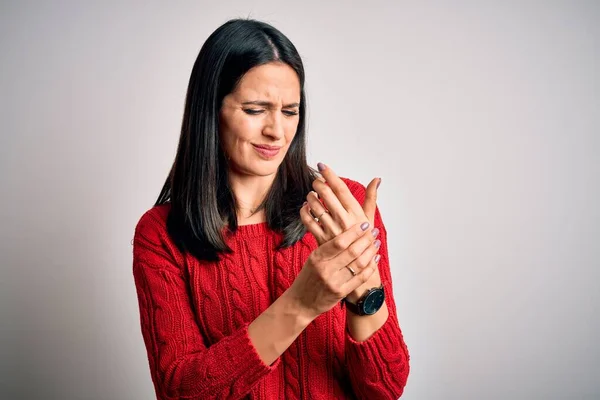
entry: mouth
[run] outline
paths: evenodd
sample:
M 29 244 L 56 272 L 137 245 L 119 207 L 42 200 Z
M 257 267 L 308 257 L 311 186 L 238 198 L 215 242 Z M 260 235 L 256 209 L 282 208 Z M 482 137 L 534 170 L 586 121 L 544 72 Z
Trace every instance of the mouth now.
M 254 145 L 253 143 L 253 146 L 257 152 L 258 153 L 265 158 L 269 159 L 270 158 L 275 157 L 279 152 L 281 148 L 282 147 L 263 145 Z

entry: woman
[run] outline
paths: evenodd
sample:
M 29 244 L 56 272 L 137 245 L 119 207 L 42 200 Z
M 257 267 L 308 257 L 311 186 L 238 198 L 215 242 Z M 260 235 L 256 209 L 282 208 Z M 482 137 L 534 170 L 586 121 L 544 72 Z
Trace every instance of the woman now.
M 293 44 L 274 27 L 254 20 L 230 20 L 215 31 L 204 44 L 191 72 L 179 145 L 172 170 L 154 207 L 143 215 L 135 228 L 133 268 L 140 308 L 141 326 L 158 399 L 352 399 L 397 399 L 402 393 L 409 371 L 408 354 L 396 317 L 387 251 L 386 232 L 375 203 L 378 178 L 366 188 L 357 182 L 339 177 L 323 163 L 318 165 L 321 176 L 306 165 L 304 72 L 302 62 Z

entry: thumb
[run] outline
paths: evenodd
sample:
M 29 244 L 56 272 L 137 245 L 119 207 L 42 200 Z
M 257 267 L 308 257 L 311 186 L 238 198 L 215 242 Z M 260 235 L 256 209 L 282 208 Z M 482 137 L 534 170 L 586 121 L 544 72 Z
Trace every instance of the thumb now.
M 376 178 L 371 181 L 367 187 L 365 200 L 362 207 L 364 212 L 366 216 L 373 225 L 374 222 L 376 208 L 377 194 L 377 189 L 381 181 L 381 178 Z

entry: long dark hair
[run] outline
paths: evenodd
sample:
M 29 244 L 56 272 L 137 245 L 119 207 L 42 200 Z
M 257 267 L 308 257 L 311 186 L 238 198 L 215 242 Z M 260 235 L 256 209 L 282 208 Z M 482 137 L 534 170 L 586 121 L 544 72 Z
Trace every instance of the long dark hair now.
M 189 252 L 200 260 L 219 261 L 219 252 L 232 253 L 223 236 L 223 230 L 226 220 L 231 233 L 238 229 L 235 199 L 228 182 L 227 161 L 220 146 L 219 129 L 219 113 L 224 97 L 233 91 L 244 74 L 252 68 L 271 62 L 281 62 L 290 66 L 298 75 L 301 91 L 298 129 L 283 161 L 279 167 L 274 182 L 258 210 L 265 209 L 268 228 L 283 234 L 283 239 L 277 248 L 289 247 L 302 238 L 307 231 L 299 218 L 299 211 L 317 176 L 316 171 L 308 166 L 306 160 L 306 135 L 305 131 L 306 101 L 304 86 L 305 76 L 302 61 L 295 47 L 287 37 L 269 24 L 249 19 L 235 19 L 227 22 L 212 33 L 202 47 L 193 67 L 188 87 L 178 149 L 173 165 L 155 205 L 165 204 L 170 201 L 171 207 L 167 223 L 168 232 L 181 252 Z

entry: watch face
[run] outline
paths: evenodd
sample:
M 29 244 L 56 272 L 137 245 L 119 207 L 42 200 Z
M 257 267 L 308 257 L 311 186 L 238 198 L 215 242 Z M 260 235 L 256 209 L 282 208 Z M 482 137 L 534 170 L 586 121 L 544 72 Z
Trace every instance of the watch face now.
M 363 310 L 366 315 L 371 315 L 375 313 L 380 309 L 383 304 L 384 300 L 384 294 L 383 290 L 375 290 L 369 294 L 365 300 L 363 304 Z

